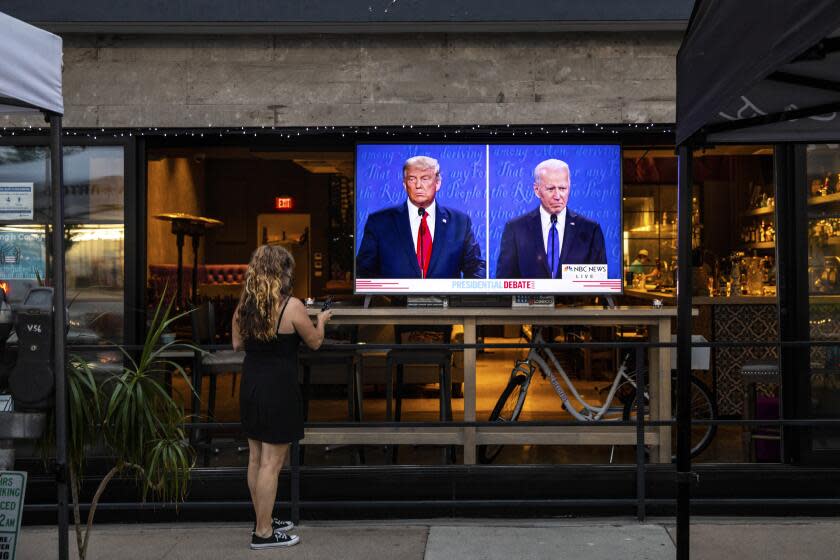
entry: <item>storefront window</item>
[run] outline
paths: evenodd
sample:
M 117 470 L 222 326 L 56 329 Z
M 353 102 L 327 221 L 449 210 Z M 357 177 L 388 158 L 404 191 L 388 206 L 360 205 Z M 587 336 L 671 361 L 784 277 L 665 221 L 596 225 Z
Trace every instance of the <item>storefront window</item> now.
M 121 342 L 123 337 L 124 284 L 124 149 L 120 146 L 65 147 L 64 169 L 65 179 L 65 197 L 67 294 L 71 324 L 70 341 L 87 344 L 104 341 Z
M 677 246 L 676 227 L 677 210 L 676 161 L 672 151 L 661 149 L 628 149 L 623 154 L 623 244 L 625 281 L 628 287 L 644 288 L 644 284 L 661 289 L 666 293 L 673 293 L 675 286 L 676 250 Z
M 813 340 L 840 340 L 840 241 L 840 149 L 835 145 L 808 145 L 807 152 L 808 269 L 810 313 L 810 335 Z M 810 353 L 810 374 L 811 416 L 819 418 L 840 417 L 840 345 L 813 347 Z M 815 428 L 811 441 L 811 451 L 818 452 L 840 450 L 840 434 L 836 428 Z
M 121 343 L 123 334 L 124 290 L 124 158 L 122 146 L 69 146 L 64 149 L 66 282 L 70 325 L 68 342 L 87 344 L 109 341 Z M 49 225 L 51 221 L 51 205 L 49 184 L 49 150 L 45 147 L 1 146 L 0 151 L 0 189 L 4 198 L 0 207 L 0 283 L 4 284 L 12 304 L 22 302 L 31 287 L 50 283 L 51 274 Z
M 778 354 L 774 348 L 748 346 L 754 340 L 772 340 L 778 337 L 778 312 L 776 292 L 774 151 L 771 146 L 733 145 L 699 150 L 694 154 L 691 225 L 691 255 L 693 306 L 699 314 L 692 324 L 693 334 L 708 341 L 744 342 L 744 346 L 727 346 L 708 350 L 694 349 L 692 362 L 698 365 L 691 374 L 704 391 L 698 390 L 696 403 L 702 403 L 707 392 L 718 417 L 774 418 L 778 413 L 778 386 L 764 383 L 748 385 L 750 398 L 745 401 L 745 374 L 759 362 L 773 362 Z M 627 147 L 624 152 L 623 170 L 625 282 L 625 301 L 635 305 L 650 305 L 654 299 L 666 305 L 676 305 L 676 205 L 677 161 L 671 149 Z M 779 441 L 748 437 L 740 427 L 720 426 L 706 448 L 693 459 L 698 462 L 779 461 Z M 632 340 L 645 334 L 639 328 L 619 333 L 623 340 Z M 696 420 L 705 420 L 700 408 L 692 411 Z

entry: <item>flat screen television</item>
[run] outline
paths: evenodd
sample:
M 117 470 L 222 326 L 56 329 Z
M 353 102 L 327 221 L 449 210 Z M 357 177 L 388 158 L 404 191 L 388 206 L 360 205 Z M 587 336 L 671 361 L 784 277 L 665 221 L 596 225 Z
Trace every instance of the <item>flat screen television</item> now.
M 621 148 L 616 144 L 407 144 L 383 143 L 356 145 L 355 292 L 361 294 L 441 295 L 454 294 L 616 294 L 622 293 Z

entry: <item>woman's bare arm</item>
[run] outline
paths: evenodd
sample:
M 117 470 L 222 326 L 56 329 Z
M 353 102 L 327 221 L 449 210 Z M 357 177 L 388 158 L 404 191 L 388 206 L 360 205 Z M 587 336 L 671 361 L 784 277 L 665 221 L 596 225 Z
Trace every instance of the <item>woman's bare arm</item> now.
M 237 306 L 235 310 L 233 315 L 232 328 L 231 332 L 232 334 L 232 343 L 234 351 L 240 351 L 244 350 L 244 345 L 242 337 L 239 329 L 238 320 L 238 311 L 239 307 Z
M 330 310 L 319 312 L 316 323 L 314 327 L 306 308 L 300 300 L 292 297 L 288 304 L 286 312 L 291 314 L 291 319 L 295 329 L 308 347 L 314 350 L 318 349 L 322 343 L 324 338 L 324 328 L 326 323 L 330 318 L 332 313 Z

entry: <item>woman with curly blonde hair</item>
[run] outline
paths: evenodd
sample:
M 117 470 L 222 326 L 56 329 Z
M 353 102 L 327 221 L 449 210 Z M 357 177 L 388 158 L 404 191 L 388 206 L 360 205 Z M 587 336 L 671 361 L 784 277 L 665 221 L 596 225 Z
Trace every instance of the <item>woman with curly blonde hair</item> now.
M 301 339 L 314 350 L 320 347 L 324 337 L 324 327 L 331 315 L 330 310 L 319 313 L 314 327 L 303 303 L 291 295 L 293 281 L 294 261 L 290 253 L 280 246 L 263 245 L 256 249 L 247 268 L 244 287 L 233 319 L 232 332 L 234 349 L 246 351 L 240 398 L 241 421 L 249 443 L 248 484 L 256 517 L 250 548 L 257 549 L 295 545 L 300 537 L 288 533 L 294 526 L 291 522 L 274 519 L 272 513 L 277 491 L 278 477 L 289 450 L 289 444 L 304 438 L 302 404 L 298 380 L 298 347 Z

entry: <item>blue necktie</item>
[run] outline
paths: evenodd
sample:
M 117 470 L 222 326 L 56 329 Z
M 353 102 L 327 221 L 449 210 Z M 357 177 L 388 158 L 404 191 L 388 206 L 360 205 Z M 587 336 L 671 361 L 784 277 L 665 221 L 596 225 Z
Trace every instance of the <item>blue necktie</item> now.
M 557 227 L 557 216 L 553 214 L 551 216 L 551 227 L 549 232 L 547 256 L 552 278 L 558 278 L 559 260 L 559 246 Z

